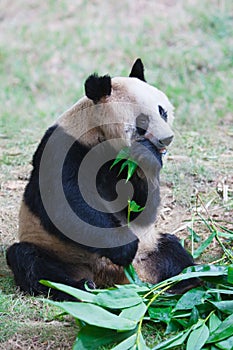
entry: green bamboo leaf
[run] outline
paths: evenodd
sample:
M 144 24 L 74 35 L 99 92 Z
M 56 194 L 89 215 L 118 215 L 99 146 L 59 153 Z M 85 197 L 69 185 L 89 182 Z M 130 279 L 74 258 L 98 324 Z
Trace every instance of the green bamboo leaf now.
M 191 289 L 182 296 L 181 297 L 178 301 L 174 309 L 174 312 L 178 310 L 184 310 L 193 309 L 194 306 L 199 305 L 204 303 L 206 292 L 202 290 L 198 289 Z
M 137 336 L 136 332 L 135 334 L 134 334 L 116 346 L 111 349 L 113 350 L 127 350 L 134 346 L 136 342 Z
M 228 275 L 227 279 L 228 283 L 233 284 L 233 266 L 229 266 L 228 269 Z
M 218 231 L 217 233 L 219 237 L 227 238 L 228 239 L 232 240 L 233 238 L 233 233 L 229 233 L 221 232 Z
M 210 294 L 215 293 L 222 294 L 233 295 L 233 290 L 225 289 L 216 289 L 212 288 L 214 289 L 209 289 L 205 292 Z
M 123 160 L 127 160 L 129 156 L 129 149 L 130 148 L 126 147 L 121 150 L 120 151 L 117 155 L 115 160 L 111 166 L 110 169 L 111 169 L 117 164 L 121 161 Z
M 116 165 L 123 160 L 120 158 L 116 158 L 110 168 L 110 170 Z
M 69 314 L 78 319 L 92 325 L 104 328 L 113 329 L 123 331 L 131 330 L 136 327 L 136 323 L 128 319 L 123 318 L 105 310 L 97 305 L 85 303 L 67 302 L 56 302 L 49 300 L 45 301 L 60 308 Z
M 218 309 L 224 313 L 228 314 L 232 314 L 233 312 L 233 300 L 226 300 L 224 301 L 220 301 L 218 302 L 208 301 L 212 304 Z
M 140 280 L 140 279 L 137 273 L 132 264 L 128 265 L 128 266 L 124 268 L 124 272 L 126 276 L 130 283 L 135 284 L 139 286 L 140 286 L 144 287 L 146 284 Z
M 136 170 L 138 166 L 138 164 L 136 162 L 129 159 L 128 162 L 128 173 L 126 181 L 127 183 L 131 177 L 132 177 Z
M 118 174 L 119 176 L 125 168 L 127 165 L 128 167 L 128 160 L 126 160 L 121 166 L 120 170 Z
M 95 303 L 98 304 L 98 305 L 114 309 L 118 309 L 127 308 L 138 304 L 142 302 L 142 298 L 134 291 L 130 290 L 115 289 L 113 290 L 109 290 L 104 292 L 97 295 L 96 294 Z
M 171 285 L 176 282 L 177 282 L 192 278 L 202 278 L 208 280 L 212 277 L 214 277 L 213 281 L 216 282 L 217 279 L 221 281 L 223 281 L 225 276 L 227 275 L 227 266 L 207 265 L 194 265 L 196 266 L 191 266 L 185 269 L 184 269 L 182 273 L 176 276 L 170 278 L 155 285 L 158 289 L 161 285 L 161 288 L 164 288 L 166 286 Z
M 206 342 L 209 336 L 209 330 L 205 323 L 204 322 L 201 326 L 195 329 L 191 332 L 187 341 L 187 343 L 186 350 L 200 350 Z
M 233 348 L 233 336 L 230 337 L 220 342 L 216 343 L 217 348 L 223 350 L 232 350 Z
M 216 330 L 221 323 L 220 319 L 218 318 L 216 314 L 212 314 L 209 319 L 209 329 L 211 334 Z
M 129 203 L 130 211 L 135 212 L 140 212 L 144 210 L 144 207 L 140 207 L 135 201 L 129 201 Z
M 133 284 L 117 285 L 115 286 L 119 289 L 122 289 L 127 291 L 128 290 L 132 290 L 136 292 L 136 293 L 149 292 L 150 288 L 145 284 L 147 283 L 141 282 L 142 285 Z
M 128 200 L 128 209 L 127 222 L 129 226 L 130 224 L 130 216 L 131 212 L 140 212 L 144 210 L 144 207 L 140 207 L 135 201 Z
M 167 326 L 164 334 L 167 335 L 171 333 L 177 333 L 179 331 L 183 330 L 183 327 L 178 320 L 174 319 L 171 319 Z
M 40 283 L 51 288 L 54 288 L 61 291 L 66 293 L 74 297 L 75 297 L 79 300 L 91 303 L 95 303 L 95 295 L 89 292 L 84 291 L 76 288 L 59 283 L 52 282 L 45 280 L 40 280 Z
M 120 314 L 120 318 L 121 317 L 137 322 L 141 319 L 146 312 L 147 310 L 147 305 L 146 307 L 145 303 L 141 302 L 141 303 L 135 306 L 133 306 L 129 308 L 124 309 Z
M 150 318 L 158 321 L 163 322 L 167 324 L 170 322 L 171 318 L 171 313 L 173 308 L 171 307 L 165 307 L 161 308 L 157 307 L 150 307 L 148 311 L 149 313 Z
M 212 227 L 204 217 L 199 213 L 198 214 L 198 215 L 205 224 L 208 229 L 209 229 L 210 233 L 214 232 L 213 231 L 213 228 Z
M 176 346 L 178 346 L 184 343 L 184 342 L 188 336 L 191 330 L 189 328 L 188 330 L 181 332 L 175 336 L 164 341 L 154 347 L 153 350 L 164 350 L 172 348 Z
M 231 315 L 225 319 L 218 327 L 210 336 L 207 342 L 208 343 L 215 343 L 232 336 L 233 330 L 233 315 Z
M 87 325 L 86 324 L 79 332 L 75 342 L 73 346 L 73 350 L 91 350 L 99 348 L 100 346 L 107 345 L 113 343 L 117 343 L 131 336 L 132 332 L 133 331 L 123 332 L 118 332 L 113 330 Z
M 228 267 L 227 266 L 219 265 L 211 265 L 207 264 L 209 265 L 197 265 L 191 266 L 185 269 L 184 272 L 188 273 L 189 272 L 196 272 L 205 273 L 205 275 L 214 276 L 222 275 L 222 274 L 226 275 L 228 271 Z
M 231 230 L 224 226 L 220 225 L 219 226 L 220 228 L 225 231 L 231 234 L 232 236 L 233 234 L 233 230 Z M 229 221 L 228 223 L 230 223 Z
M 194 306 L 191 312 L 190 319 L 189 317 L 189 322 L 188 324 L 190 327 L 197 323 L 199 318 L 199 313 L 198 309 Z
M 193 228 L 187 227 L 188 231 L 189 231 L 190 235 L 193 239 L 193 241 L 198 243 L 199 242 L 201 241 L 201 237 L 192 229 Z
M 193 255 L 194 259 L 198 258 L 203 252 L 211 243 L 215 237 L 216 236 L 216 232 L 215 231 L 200 245 L 194 253 Z

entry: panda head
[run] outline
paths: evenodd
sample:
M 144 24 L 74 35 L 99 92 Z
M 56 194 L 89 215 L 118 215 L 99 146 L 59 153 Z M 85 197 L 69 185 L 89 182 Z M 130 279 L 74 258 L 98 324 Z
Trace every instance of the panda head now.
M 145 81 L 143 64 L 140 59 L 137 59 L 132 68 L 129 77 L 116 77 L 112 78 L 108 75 L 100 76 L 93 74 L 88 77 L 85 83 L 85 96 L 61 116 L 58 124 L 63 127 L 68 134 L 72 136 L 81 143 L 91 148 L 105 141 L 115 139 L 120 139 L 124 141 L 124 146 L 131 147 L 140 143 L 154 151 L 157 158 L 162 165 L 161 155 L 173 139 L 173 133 L 171 127 L 173 119 L 173 107 L 164 93 L 158 89 L 150 85 Z
M 134 141 L 143 137 L 149 139 L 152 144 L 158 149 L 162 151 L 169 145 L 173 138 L 173 133 L 171 127 L 173 119 L 173 107 L 164 93 L 158 89 L 150 85 L 145 81 L 143 64 L 140 59 L 137 59 L 132 68 L 129 77 L 117 77 L 111 78 L 108 75 L 100 77 L 96 74 L 89 76 L 85 83 L 85 88 L 86 96 L 96 108 L 96 112 L 93 116 L 99 125 L 102 124 L 100 132 L 103 140 L 115 138 L 124 138 L 128 146 L 131 146 Z

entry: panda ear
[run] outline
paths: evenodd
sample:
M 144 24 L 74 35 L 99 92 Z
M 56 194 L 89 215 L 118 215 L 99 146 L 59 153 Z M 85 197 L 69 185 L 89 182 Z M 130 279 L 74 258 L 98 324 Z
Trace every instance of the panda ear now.
M 145 82 L 146 82 L 144 75 L 144 67 L 142 62 L 140 58 L 138 58 L 133 65 L 133 66 L 129 75 L 129 77 L 134 77 L 139 79 Z
M 90 75 L 85 82 L 85 93 L 88 98 L 92 100 L 95 104 L 100 101 L 101 98 L 106 96 L 110 96 L 111 94 L 111 80 L 110 76 L 107 75 L 100 77 L 95 73 L 91 75 Z

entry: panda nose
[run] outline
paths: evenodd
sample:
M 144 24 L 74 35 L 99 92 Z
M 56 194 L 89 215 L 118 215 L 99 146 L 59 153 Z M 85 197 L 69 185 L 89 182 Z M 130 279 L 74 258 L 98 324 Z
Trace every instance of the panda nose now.
M 168 145 L 172 142 L 173 138 L 173 134 L 172 136 L 167 137 L 159 140 L 159 143 L 164 146 L 170 146 Z

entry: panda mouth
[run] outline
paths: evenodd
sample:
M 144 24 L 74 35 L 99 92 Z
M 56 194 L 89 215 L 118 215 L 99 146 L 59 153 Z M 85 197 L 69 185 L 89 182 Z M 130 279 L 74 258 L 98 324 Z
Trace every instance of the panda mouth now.
M 153 155 L 151 159 L 152 162 L 152 159 L 156 159 L 156 160 L 162 168 L 163 163 L 162 160 L 163 155 L 167 154 L 166 153 L 166 149 L 163 145 L 163 147 L 160 147 L 160 145 L 156 144 L 149 139 L 144 137 L 137 141 L 140 143 L 150 151 Z
M 165 148 L 158 149 L 158 151 L 160 154 L 165 155 L 167 153 L 167 149 L 164 147 Z
M 162 168 L 163 164 L 162 158 L 165 153 L 166 155 L 166 149 L 164 148 L 161 149 L 157 147 L 153 144 L 151 143 L 153 146 L 155 152 L 153 152 L 156 158 L 161 166 Z
M 153 146 L 155 151 L 156 156 L 162 166 L 162 156 L 164 156 L 167 152 L 167 150 L 165 146 L 155 137 L 150 133 L 145 133 L 144 138 L 150 142 Z
M 164 144 L 154 136 L 150 133 L 145 133 L 144 138 L 150 141 L 158 151 L 159 153 L 164 154 L 166 153 L 166 148 Z

